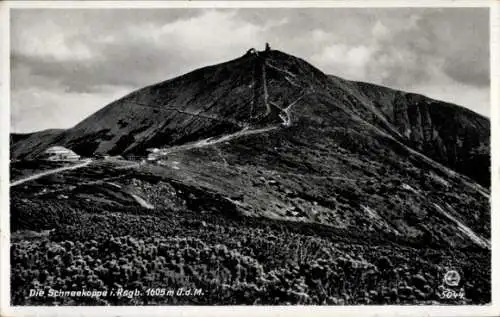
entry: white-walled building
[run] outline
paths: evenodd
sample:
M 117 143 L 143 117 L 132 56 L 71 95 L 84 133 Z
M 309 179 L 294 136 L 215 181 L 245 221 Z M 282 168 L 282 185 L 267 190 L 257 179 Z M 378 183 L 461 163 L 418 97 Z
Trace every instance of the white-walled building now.
M 80 156 L 71 150 L 61 146 L 53 146 L 44 151 L 44 152 L 40 157 L 40 159 L 51 161 L 75 161 L 80 159 Z

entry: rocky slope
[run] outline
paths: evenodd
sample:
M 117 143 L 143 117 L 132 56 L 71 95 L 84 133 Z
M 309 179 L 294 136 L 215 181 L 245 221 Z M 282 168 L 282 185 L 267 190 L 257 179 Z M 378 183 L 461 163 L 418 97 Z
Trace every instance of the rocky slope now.
M 460 106 L 431 99 L 421 95 L 399 91 L 366 83 L 357 83 L 357 85 L 363 94 L 369 98 L 373 104 L 379 108 L 384 115 L 404 138 L 409 145 L 433 159 L 444 164 L 449 167 L 474 179 L 484 186 L 490 187 L 490 144 L 489 140 L 490 134 L 490 123 L 488 119 Z
M 170 287 L 201 287 L 207 292 L 202 297 L 108 298 L 89 301 L 97 305 L 178 304 L 481 304 L 491 302 L 489 156 L 489 120 L 462 108 L 423 97 L 369 84 L 348 81 L 325 74 L 303 60 L 278 51 L 251 53 L 226 63 L 205 68 L 131 93 L 117 100 L 67 131 L 48 131 L 13 137 L 11 150 L 14 158 L 34 158 L 50 145 L 63 145 L 82 155 L 102 153 L 145 156 L 153 146 L 156 163 L 117 159 L 97 160 L 78 169 L 69 169 L 11 187 L 11 229 L 16 242 L 11 246 L 11 295 L 15 304 L 54 304 L 55 298 L 27 296 L 30 289 L 48 287 L 59 289 L 79 287 L 86 289 L 138 289 Z M 456 290 L 463 289 L 467 297 L 450 299 L 442 297 L 444 274 L 451 269 L 458 270 L 462 278 Z M 11 175 L 20 175 L 39 166 L 37 161 L 22 160 L 11 164 Z M 57 305 L 89 304 L 84 298 L 71 298 Z
M 243 127 L 260 119 L 265 123 L 280 122 L 276 115 L 279 111 L 274 105 L 279 107 L 306 93 L 328 98 L 354 114 L 382 129 L 401 141 L 431 158 L 453 169 L 471 177 L 484 186 L 489 186 L 489 120 L 463 108 L 419 95 L 402 92 L 371 84 L 347 81 L 334 76 L 327 76 L 304 61 L 277 51 L 271 51 L 267 57 L 250 54 L 229 62 L 204 68 L 179 77 L 138 90 L 110 104 L 69 130 L 49 130 L 17 137 L 13 135 L 11 151 L 13 158 L 33 158 L 49 146 L 57 144 L 68 147 L 85 157 L 97 153 L 122 154 L 144 154 L 147 148 L 180 144 L 211 136 L 238 131 Z M 271 102 L 266 104 L 265 95 L 272 95 Z M 261 114 L 272 113 L 262 120 Z
M 63 145 L 84 156 L 100 153 L 145 155 L 148 148 L 157 147 L 168 157 L 159 162 L 167 167 L 157 167 L 156 173 L 167 173 L 169 179 L 176 179 L 192 191 L 207 191 L 230 202 L 237 214 L 325 224 L 333 227 L 382 233 L 413 242 L 489 247 L 489 193 L 482 185 L 488 184 L 489 122 L 485 118 L 459 107 L 420 96 L 363 83 L 351 82 L 325 74 L 303 60 L 278 51 L 246 53 L 236 60 L 202 69 L 134 92 L 110 104 L 72 128 L 60 133 L 33 134 L 13 144 L 13 157 L 32 158 L 51 144 Z

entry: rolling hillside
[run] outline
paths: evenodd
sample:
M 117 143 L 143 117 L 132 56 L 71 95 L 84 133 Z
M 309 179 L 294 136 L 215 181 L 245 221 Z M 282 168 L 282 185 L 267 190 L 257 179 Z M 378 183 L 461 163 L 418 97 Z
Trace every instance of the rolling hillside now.
M 89 282 L 81 279 L 76 267 L 66 276 L 56 269 L 73 263 L 71 258 L 50 266 L 63 283 L 114 288 L 112 273 L 119 277 L 120 285 L 134 288 L 133 276 L 150 287 L 166 276 L 181 286 L 185 276 L 212 291 L 211 297 L 196 298 L 195 303 L 232 303 L 237 296 L 251 303 L 359 304 L 382 303 L 450 303 L 438 296 L 443 275 L 449 267 L 459 269 L 467 298 L 452 303 L 486 303 L 491 299 L 488 262 L 490 258 L 489 120 L 466 109 L 422 96 L 365 83 L 353 82 L 326 74 L 302 59 L 275 50 L 249 53 L 232 61 L 208 67 L 138 90 L 112 103 L 66 131 L 35 133 L 18 139 L 10 148 L 14 159 L 35 159 L 47 146 L 62 145 L 85 157 L 98 153 L 146 157 L 149 148 L 156 148 L 156 163 L 96 160 L 77 170 L 67 170 L 11 188 L 11 227 L 15 232 L 52 230 L 51 241 L 67 250 L 83 250 L 96 278 Z M 16 262 L 17 301 L 21 302 L 31 280 L 21 273 L 49 260 L 43 256 L 52 246 L 41 242 L 18 244 L 12 256 Z M 145 262 L 129 264 L 136 251 Z M 149 299 L 138 299 L 125 304 L 150 303 Z M 76 248 L 73 241 L 87 241 Z M 188 297 L 179 303 L 194 303 Z M 127 266 L 139 268 L 131 273 Z M 42 298 L 31 303 L 44 303 Z
M 269 51 L 258 55 L 249 53 L 235 60 L 197 70 L 182 76 L 140 89 L 112 103 L 66 131 L 51 130 L 31 134 L 17 142 L 15 137 L 11 150 L 13 158 L 33 158 L 51 145 L 57 144 L 67 147 L 84 156 L 90 156 L 95 153 L 144 155 L 147 148 L 177 145 L 213 136 L 235 132 L 248 125 L 280 123 L 279 110 L 305 94 L 309 98 L 321 98 L 349 113 L 351 117 L 357 117 L 372 124 L 410 147 L 451 168 L 473 178 L 484 186 L 489 187 L 489 120 L 462 107 L 424 97 L 370 84 L 353 82 L 326 75 L 303 60 L 278 51 Z M 336 125 L 340 123 L 330 120 L 329 124 Z

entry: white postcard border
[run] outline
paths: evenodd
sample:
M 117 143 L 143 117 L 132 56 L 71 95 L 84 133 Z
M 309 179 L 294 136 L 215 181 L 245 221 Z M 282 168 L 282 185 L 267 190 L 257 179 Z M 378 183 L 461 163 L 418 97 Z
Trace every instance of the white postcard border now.
M 1 73 L 0 90 L 0 121 L 0 232 L 1 237 L 0 316 L 134 316 L 138 315 L 159 316 L 301 316 L 307 315 L 324 316 L 340 315 L 345 316 L 500 316 L 500 197 L 493 193 L 499 193 L 500 159 L 500 116 L 499 112 L 500 98 L 500 1 L 490 0 L 376 0 L 327 1 L 314 1 L 4 1 L 0 3 L 1 42 L 0 47 L 0 69 Z M 298 306 L 155 306 L 75 307 L 50 307 L 46 306 L 14 307 L 9 306 L 10 295 L 9 238 L 9 145 L 10 110 L 10 68 L 9 9 L 41 8 L 123 8 L 136 8 L 175 7 L 180 8 L 207 7 L 226 8 L 249 7 L 358 7 L 490 7 L 491 109 L 491 172 L 492 180 L 491 193 L 492 209 L 491 214 L 492 234 L 491 238 L 492 252 L 492 304 L 483 306 Z

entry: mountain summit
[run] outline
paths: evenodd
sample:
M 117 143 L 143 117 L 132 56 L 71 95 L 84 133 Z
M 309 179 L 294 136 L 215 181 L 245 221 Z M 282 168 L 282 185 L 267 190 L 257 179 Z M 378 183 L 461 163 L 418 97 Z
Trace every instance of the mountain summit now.
M 461 107 L 413 94 L 365 83 L 348 81 L 322 72 L 302 59 L 274 50 L 257 51 L 251 48 L 245 55 L 228 62 L 199 69 L 184 75 L 137 90 L 106 106 L 69 130 L 35 133 L 21 138 L 11 146 L 14 158 L 35 158 L 52 145 L 64 146 L 83 156 L 103 154 L 146 157 L 149 148 L 166 155 L 193 155 L 193 148 L 206 152 L 207 157 L 213 157 L 213 148 L 228 161 L 244 166 L 249 164 L 259 168 L 269 168 L 288 177 L 287 183 L 301 177 L 301 187 L 309 184 L 315 193 L 303 193 L 295 198 L 314 197 L 321 208 L 338 208 L 331 192 L 333 184 L 343 183 L 342 190 L 359 204 L 369 195 L 361 195 L 364 187 L 376 180 L 381 191 L 387 184 L 387 178 L 407 185 L 398 186 L 406 195 L 416 187 L 455 187 L 458 192 L 465 186 L 480 197 L 487 195 L 482 186 L 489 186 L 489 120 Z M 470 211 L 462 201 L 457 201 L 454 210 L 463 210 L 468 222 L 473 221 L 485 210 Z M 421 195 L 414 198 L 427 204 L 431 195 Z M 393 201 L 387 202 L 379 201 L 389 210 L 396 208 Z M 369 210 L 374 198 L 369 198 L 363 206 Z M 318 214 L 300 216 L 308 218 L 321 218 Z M 471 218 L 470 212 L 479 214 Z
M 52 130 L 11 137 L 11 156 L 22 160 L 13 164 L 32 166 L 30 161 L 54 145 L 63 146 L 82 156 L 121 155 L 128 159 L 139 156 L 141 161 L 93 159 L 77 166 L 63 167 L 61 173 L 11 183 L 11 229 L 16 230 L 54 230 L 54 239 L 77 241 L 86 240 L 102 248 L 91 254 L 105 257 L 113 250 L 133 250 L 121 243 L 135 244 L 135 237 L 147 237 L 167 262 L 176 257 L 180 239 L 173 253 L 166 252 L 170 237 L 188 237 L 201 250 L 198 257 L 186 247 L 186 261 L 201 263 L 195 275 L 191 263 L 180 270 L 211 290 L 217 281 L 216 296 L 223 293 L 228 282 L 232 288 L 226 297 L 213 302 L 231 303 L 236 296 L 259 298 L 276 303 L 287 303 L 290 296 L 304 292 L 311 295 L 310 303 L 336 303 L 330 296 L 342 297 L 346 303 L 414 303 L 418 300 L 446 302 L 437 294 L 447 269 L 459 266 L 467 297 L 476 304 L 489 301 L 490 218 L 489 167 L 489 120 L 464 108 L 418 95 L 365 83 L 349 81 L 324 73 L 302 59 L 274 50 L 257 51 L 252 49 L 241 57 L 137 90 L 108 105 L 70 129 L 64 131 Z M 237 269 L 217 279 L 205 274 L 206 241 L 217 253 L 229 255 L 224 262 L 212 262 L 215 272 L 228 263 L 237 267 L 253 261 L 243 277 Z M 33 287 L 22 279 L 26 270 L 17 266 L 20 285 L 26 290 Z M 307 283 L 296 293 L 290 292 L 290 275 L 295 283 Z M 242 291 L 249 278 L 261 286 Z M 151 276 L 147 280 L 165 282 L 165 275 Z M 127 274 L 122 283 L 132 288 Z M 122 242 L 111 241 L 110 237 L 124 237 Z M 149 260 L 154 251 L 140 256 Z M 339 294 L 348 288 L 354 293 Z M 240 253 L 242 261 L 232 261 Z M 27 258 L 20 253 L 13 258 Z M 202 304 L 211 301 L 200 297 Z
M 84 156 L 100 153 L 130 155 L 144 155 L 147 149 L 177 145 L 210 137 L 237 132 L 245 128 L 279 125 L 288 126 L 294 121 L 347 129 L 360 124 L 366 129 L 382 132 L 435 160 L 471 177 L 485 186 L 489 185 L 489 120 L 463 108 L 415 94 L 406 93 L 370 84 L 349 81 L 333 76 L 328 76 L 302 59 L 274 50 L 258 51 L 251 49 L 244 56 L 228 62 L 199 69 L 184 75 L 137 90 L 104 107 L 72 128 L 58 133 L 35 133 L 13 144 L 11 152 L 14 158 L 33 158 L 52 145 L 63 145 Z

